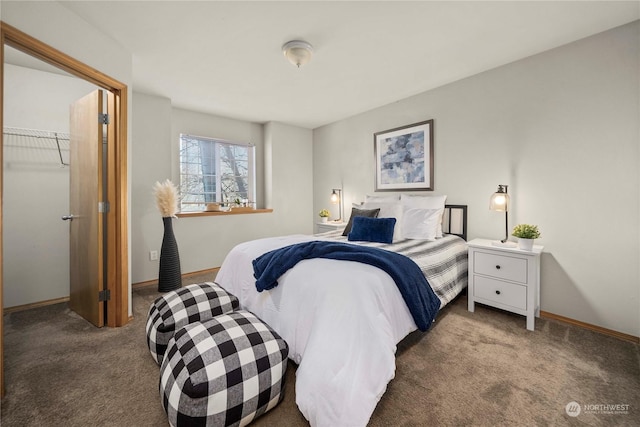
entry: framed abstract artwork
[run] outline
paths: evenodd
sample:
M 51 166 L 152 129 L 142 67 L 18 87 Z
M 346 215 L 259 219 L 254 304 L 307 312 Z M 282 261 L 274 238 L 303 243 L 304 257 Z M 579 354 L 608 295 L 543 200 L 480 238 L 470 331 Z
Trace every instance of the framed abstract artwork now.
M 434 170 L 433 141 L 433 119 L 422 122 L 374 133 L 375 179 L 375 191 L 398 191 L 415 190 L 433 191 Z

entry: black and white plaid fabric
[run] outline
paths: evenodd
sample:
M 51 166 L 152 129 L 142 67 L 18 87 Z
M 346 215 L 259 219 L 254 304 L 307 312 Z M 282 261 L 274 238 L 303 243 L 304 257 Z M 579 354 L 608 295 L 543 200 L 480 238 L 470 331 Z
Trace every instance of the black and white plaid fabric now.
M 285 341 L 252 313 L 240 310 L 213 319 L 188 325 L 177 331 L 169 343 L 160 371 L 160 392 L 163 406 L 172 426 L 243 426 L 274 407 L 282 400 L 284 389 L 284 378 L 287 366 L 288 347 Z
M 217 316 L 231 312 L 239 307 L 238 299 L 224 290 L 216 284 L 209 282 L 194 284 L 169 292 L 155 300 L 151 305 L 147 319 L 146 330 L 147 343 L 152 356 L 157 363 L 161 364 L 168 343 L 176 330 L 191 323 L 208 320 Z

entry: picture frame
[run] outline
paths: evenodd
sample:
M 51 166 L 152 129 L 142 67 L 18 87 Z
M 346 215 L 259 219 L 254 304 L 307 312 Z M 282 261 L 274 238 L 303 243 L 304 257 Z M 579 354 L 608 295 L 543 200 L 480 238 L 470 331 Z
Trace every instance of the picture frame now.
M 375 181 L 375 191 L 434 191 L 434 157 L 433 148 L 434 120 L 430 119 L 425 121 L 374 133 Z

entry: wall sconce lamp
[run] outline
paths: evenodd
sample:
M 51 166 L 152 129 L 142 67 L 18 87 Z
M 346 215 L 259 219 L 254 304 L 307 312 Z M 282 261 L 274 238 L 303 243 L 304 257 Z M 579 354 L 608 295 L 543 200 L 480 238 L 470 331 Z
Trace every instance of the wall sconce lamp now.
M 339 204 L 339 218 L 338 218 L 333 221 L 338 222 L 342 222 L 343 204 L 343 200 L 341 195 L 342 191 L 341 189 L 332 189 L 332 193 L 330 199 L 331 203 L 335 204 Z
M 508 218 L 508 213 L 510 201 L 510 197 L 507 192 L 508 188 L 508 185 L 498 185 L 498 190 L 491 195 L 489 209 L 493 211 L 501 212 L 505 212 L 505 238 L 499 242 L 493 242 L 494 245 L 499 246 L 515 247 L 516 246 L 514 242 L 508 242 L 509 235 Z

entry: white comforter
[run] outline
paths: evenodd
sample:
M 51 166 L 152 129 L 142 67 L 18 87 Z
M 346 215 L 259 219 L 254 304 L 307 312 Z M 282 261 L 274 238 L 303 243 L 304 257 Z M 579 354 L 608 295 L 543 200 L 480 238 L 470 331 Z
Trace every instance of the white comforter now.
M 305 241 L 323 239 L 317 236 L 295 235 L 257 240 L 238 245 L 227 256 L 216 278 L 216 282 L 239 298 L 242 307 L 254 313 L 274 329 L 289 345 L 291 359 L 298 364 L 296 383 L 296 404 L 312 426 L 366 426 L 389 381 L 394 378 L 396 344 L 409 333 L 417 328 L 399 291 L 390 276 L 379 268 L 355 262 L 321 259 L 305 260 L 282 276 L 277 287 L 269 291 L 256 292 L 251 260 L 270 250 Z

